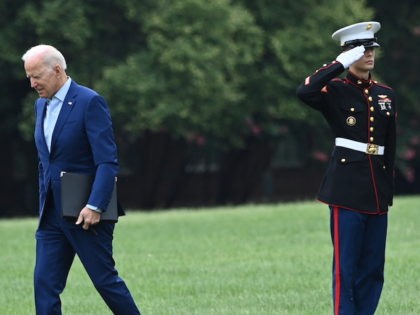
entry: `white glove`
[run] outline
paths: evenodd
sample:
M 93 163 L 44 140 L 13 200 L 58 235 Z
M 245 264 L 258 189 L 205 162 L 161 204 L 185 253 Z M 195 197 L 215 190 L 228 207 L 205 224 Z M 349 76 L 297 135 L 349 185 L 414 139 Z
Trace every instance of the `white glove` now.
M 366 48 L 362 45 L 356 47 L 342 53 L 338 56 L 337 55 L 336 61 L 340 62 L 343 66 L 346 69 L 355 62 L 359 60 L 364 54 L 365 49 Z

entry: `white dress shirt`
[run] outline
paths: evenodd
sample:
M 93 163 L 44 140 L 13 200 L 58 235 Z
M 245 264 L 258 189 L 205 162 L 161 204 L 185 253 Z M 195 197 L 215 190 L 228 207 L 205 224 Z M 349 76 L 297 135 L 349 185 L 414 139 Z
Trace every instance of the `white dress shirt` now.
M 58 117 L 62 107 L 63 102 L 66 96 L 69 89 L 72 79 L 68 78 L 64 85 L 57 92 L 52 98 L 48 100 L 48 103 L 45 116 L 43 125 L 44 129 L 44 134 L 48 149 L 51 153 L 51 144 L 52 136 Z

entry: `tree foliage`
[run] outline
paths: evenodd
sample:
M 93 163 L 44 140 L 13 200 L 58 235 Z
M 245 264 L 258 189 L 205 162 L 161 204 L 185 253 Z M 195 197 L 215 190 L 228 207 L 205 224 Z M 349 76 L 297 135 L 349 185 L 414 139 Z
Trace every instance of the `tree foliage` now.
M 105 69 L 104 76 L 98 86 L 109 98 L 114 107 L 115 116 L 129 134 L 135 135 L 144 130 L 167 130 L 175 136 L 189 137 L 199 135 L 237 143 L 240 139 L 244 119 L 249 113 L 250 109 L 243 106 L 243 101 L 246 95 L 242 87 L 246 79 L 243 72 L 260 58 L 262 47 L 262 31 L 255 25 L 252 15 L 240 6 L 232 5 L 226 0 L 176 0 L 170 2 L 158 1 L 153 9 L 142 17 L 132 16 L 132 20 L 142 26 L 142 31 L 146 39 L 145 44 L 126 58 Z

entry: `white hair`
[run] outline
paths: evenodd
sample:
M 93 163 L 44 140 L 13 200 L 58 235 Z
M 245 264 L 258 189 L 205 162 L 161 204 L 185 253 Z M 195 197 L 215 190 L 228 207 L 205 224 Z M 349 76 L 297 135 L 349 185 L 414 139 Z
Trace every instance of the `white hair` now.
M 22 56 L 22 60 L 25 62 L 34 56 L 38 55 L 42 55 L 43 62 L 48 66 L 53 67 L 58 64 L 64 71 L 67 68 L 66 61 L 64 57 L 61 52 L 54 47 L 50 45 L 45 45 L 41 44 L 43 45 L 38 45 L 31 48 Z

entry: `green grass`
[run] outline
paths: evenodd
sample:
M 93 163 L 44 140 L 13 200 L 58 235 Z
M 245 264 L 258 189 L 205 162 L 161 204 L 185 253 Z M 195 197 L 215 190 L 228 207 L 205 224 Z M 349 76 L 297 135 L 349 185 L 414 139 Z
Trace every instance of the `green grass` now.
M 326 206 L 315 202 L 303 202 L 272 205 L 254 205 L 205 209 L 194 211 L 186 209 L 148 213 L 130 212 L 117 225 L 114 241 L 114 254 L 120 274 L 129 287 L 144 315 L 167 315 L 176 314 L 195 315 L 287 314 L 306 315 L 331 314 L 331 264 L 332 248 L 329 233 L 329 218 Z M 420 232 L 419 197 L 398 197 L 390 213 L 385 282 L 378 315 L 400 315 L 420 314 Z M 32 276 L 33 272 L 36 219 L 10 219 L 0 221 L 0 238 L 1 242 L 0 261 L 0 314 L 27 315 L 34 314 Z M 95 290 L 78 260 L 76 260 L 71 270 L 66 289 L 62 295 L 63 313 L 67 315 L 77 314 L 94 315 L 111 314 Z

